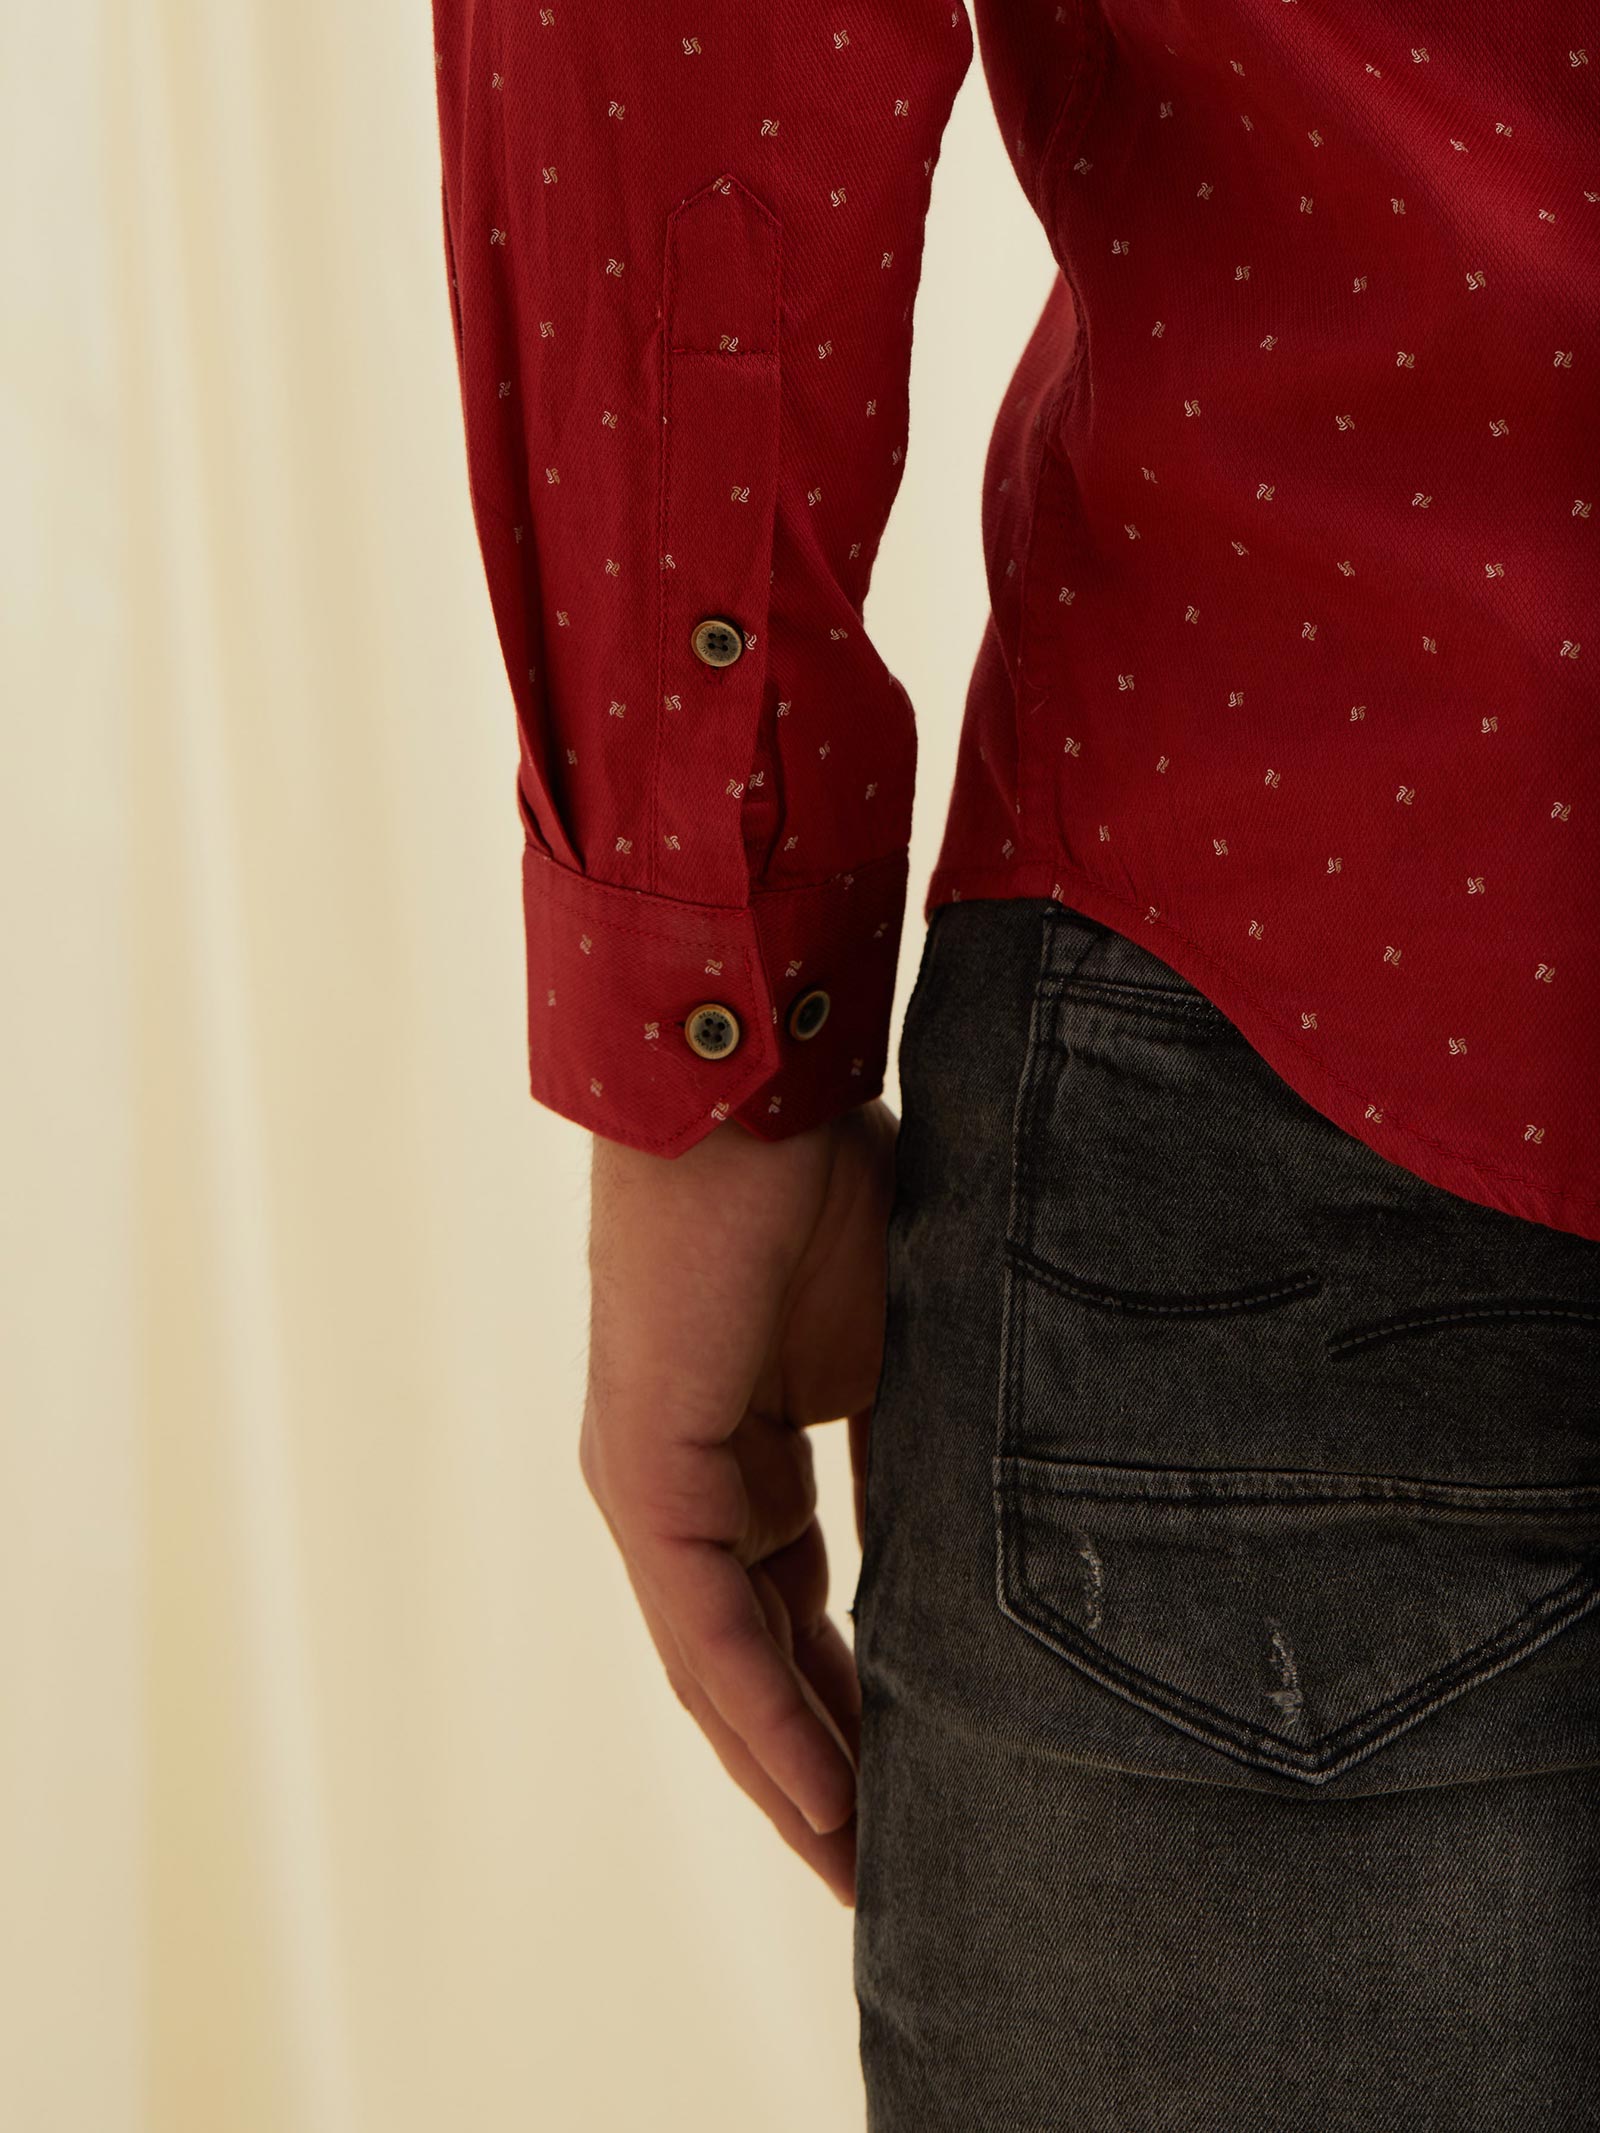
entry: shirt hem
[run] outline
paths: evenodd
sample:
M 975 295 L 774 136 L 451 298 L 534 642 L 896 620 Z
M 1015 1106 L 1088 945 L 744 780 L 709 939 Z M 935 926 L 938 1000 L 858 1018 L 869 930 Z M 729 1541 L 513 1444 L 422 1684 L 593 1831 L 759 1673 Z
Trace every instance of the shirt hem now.
M 1063 858 L 1025 860 L 1012 867 L 983 869 L 956 863 L 934 867 L 921 907 L 925 921 L 941 904 L 972 899 L 1049 898 L 1066 904 L 1152 951 L 1206 996 L 1285 1082 L 1329 1120 L 1391 1163 L 1458 1197 L 1594 1241 L 1600 1241 L 1600 1188 L 1557 1187 L 1521 1172 L 1496 1169 L 1399 1121 L 1386 1107 L 1380 1126 L 1367 1116 L 1369 1100 L 1314 1055 L 1262 1003 L 1243 974 L 1146 905 L 1137 907 Z

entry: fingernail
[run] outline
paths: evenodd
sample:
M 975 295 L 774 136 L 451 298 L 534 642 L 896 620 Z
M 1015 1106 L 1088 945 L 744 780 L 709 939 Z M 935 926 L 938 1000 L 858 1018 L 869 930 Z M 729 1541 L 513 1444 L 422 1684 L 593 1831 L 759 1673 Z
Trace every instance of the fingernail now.
M 853 1797 L 840 1814 L 819 1820 L 808 1808 L 802 1810 L 808 1823 L 816 1834 L 831 1834 L 842 1828 L 848 1821 L 855 1804 Z

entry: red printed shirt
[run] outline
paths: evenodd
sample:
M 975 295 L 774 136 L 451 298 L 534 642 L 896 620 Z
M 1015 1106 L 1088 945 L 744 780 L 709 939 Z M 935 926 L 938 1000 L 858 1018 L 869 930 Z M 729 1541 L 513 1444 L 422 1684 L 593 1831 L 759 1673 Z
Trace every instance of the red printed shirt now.
M 976 33 L 961 0 L 636 1 L 624 7 L 434 0 L 445 234 L 473 506 L 517 714 L 532 1095 L 596 1132 L 670 1156 L 729 1118 L 767 1138 L 813 1126 L 881 1089 L 906 889 L 916 744 L 912 705 L 862 625 L 872 566 L 905 463 L 912 318 L 932 176 L 951 104 L 977 52 L 1011 163 L 1060 266 L 993 425 L 982 502 L 991 612 L 969 679 L 955 785 L 923 914 L 958 897 L 1055 896 L 1138 940 L 1201 988 L 1303 1097 L 1390 1160 L 1474 1201 L 1600 1238 L 1595 894 L 1600 836 L 1600 19 L 1582 5 L 1356 0 L 973 0 Z

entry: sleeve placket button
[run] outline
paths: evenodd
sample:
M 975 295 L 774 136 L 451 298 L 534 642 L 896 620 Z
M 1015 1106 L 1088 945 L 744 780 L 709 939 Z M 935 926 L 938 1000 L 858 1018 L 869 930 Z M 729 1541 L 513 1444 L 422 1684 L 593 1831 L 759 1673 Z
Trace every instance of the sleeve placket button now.
M 729 667 L 741 656 L 745 646 L 744 634 L 737 624 L 723 616 L 710 616 L 697 621 L 691 633 L 690 642 L 696 657 L 711 668 Z

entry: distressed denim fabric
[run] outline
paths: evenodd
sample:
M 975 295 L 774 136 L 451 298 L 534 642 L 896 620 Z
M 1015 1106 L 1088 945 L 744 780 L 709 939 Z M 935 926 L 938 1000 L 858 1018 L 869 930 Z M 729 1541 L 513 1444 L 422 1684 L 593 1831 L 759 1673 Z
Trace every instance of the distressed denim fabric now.
M 1144 948 L 1047 898 L 957 902 L 934 910 L 900 1043 L 901 1101 L 885 1354 L 870 1442 L 863 1561 L 852 1608 L 864 1702 L 854 1969 L 871 2133 L 1499 2133 L 1600 2127 L 1600 1245 L 1457 1197 L 1384 1160 L 1295 1095 L 1202 995 Z

